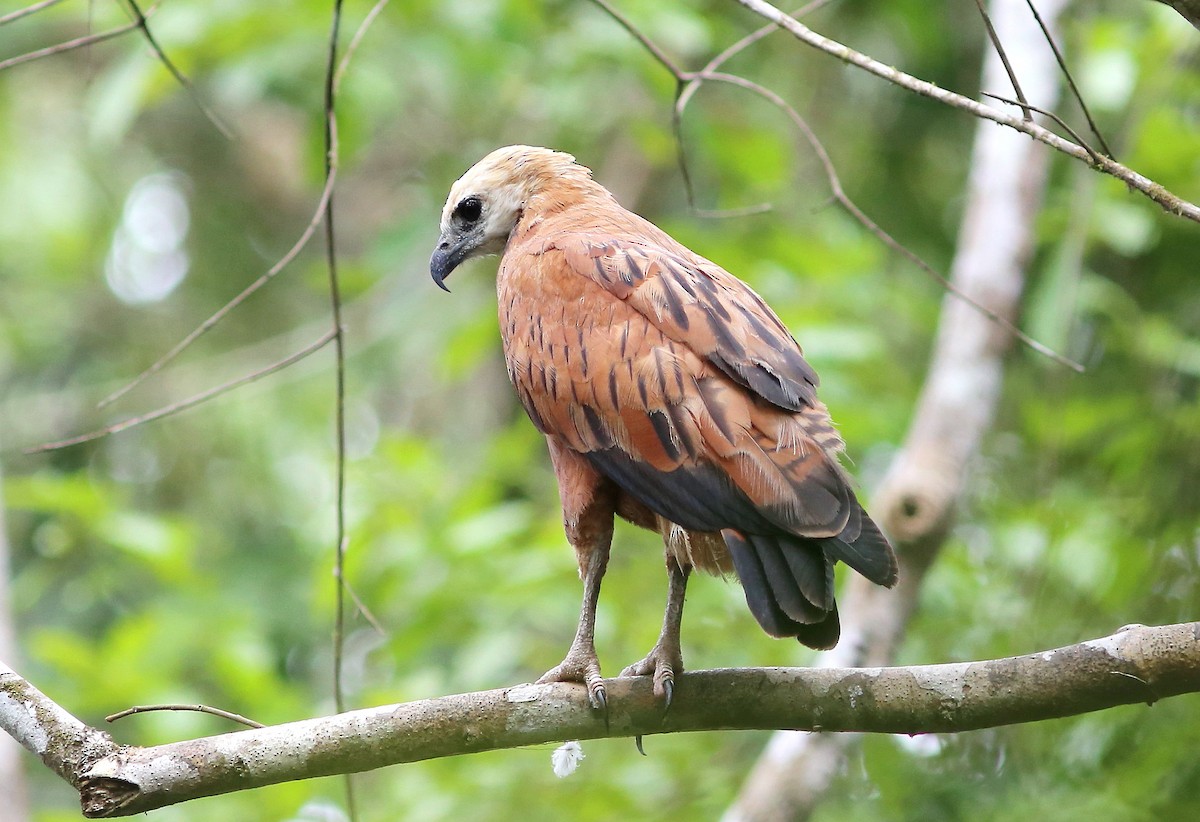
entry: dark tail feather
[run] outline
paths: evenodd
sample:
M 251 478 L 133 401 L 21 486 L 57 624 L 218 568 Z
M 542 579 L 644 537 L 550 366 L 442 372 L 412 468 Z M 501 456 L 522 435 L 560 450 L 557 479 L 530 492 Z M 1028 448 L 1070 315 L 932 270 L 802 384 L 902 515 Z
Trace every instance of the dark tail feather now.
M 744 590 L 748 606 L 760 625 L 768 634 L 778 637 L 795 637 L 808 646 L 821 649 L 831 648 L 836 644 L 840 631 L 840 625 L 833 599 L 832 561 L 827 560 L 817 541 L 785 536 L 744 535 L 730 528 L 722 532 Z
M 822 540 L 822 545 L 831 557 L 842 561 L 876 584 L 891 587 L 896 583 L 898 574 L 896 557 L 890 544 L 860 505 L 856 502 L 846 527 L 839 536 Z
M 836 646 L 840 637 L 840 622 L 836 602 L 820 622 L 806 625 L 800 625 L 796 635 L 797 640 L 808 647 L 818 650 L 829 650 Z

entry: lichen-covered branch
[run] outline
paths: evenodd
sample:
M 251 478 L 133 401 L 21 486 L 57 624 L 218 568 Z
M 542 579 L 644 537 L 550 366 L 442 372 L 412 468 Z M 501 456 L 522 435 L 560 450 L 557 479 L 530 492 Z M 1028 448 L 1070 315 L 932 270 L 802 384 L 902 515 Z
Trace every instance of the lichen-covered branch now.
M 29 818 L 28 798 L 22 765 L 20 748 L 8 739 L 0 737 L 0 784 L 3 788 L 4 804 L 12 819 L 21 820 Z M 0 659 L 15 659 L 16 648 L 15 631 L 12 622 L 12 612 L 9 593 L 9 548 L 6 529 L 4 500 L 2 490 L 0 492 Z M 0 470 L 0 490 L 3 488 L 3 476 Z
M 348 712 L 338 715 L 147 748 L 117 746 L 108 735 L 81 723 L 0 662 L 0 725 L 79 790 L 85 816 L 126 816 L 192 799 L 293 780 L 362 771 L 400 763 L 564 740 L 726 729 L 780 729 L 901 733 L 954 732 L 1065 716 L 1200 691 L 1200 622 L 1156 627 L 1130 626 L 1108 637 L 1035 654 L 989 661 L 892 668 L 798 668 L 730 669 L 692 672 L 679 677 L 671 710 L 665 717 L 648 677 L 607 680 L 609 715 L 591 710 L 584 687 L 571 683 L 527 685 Z

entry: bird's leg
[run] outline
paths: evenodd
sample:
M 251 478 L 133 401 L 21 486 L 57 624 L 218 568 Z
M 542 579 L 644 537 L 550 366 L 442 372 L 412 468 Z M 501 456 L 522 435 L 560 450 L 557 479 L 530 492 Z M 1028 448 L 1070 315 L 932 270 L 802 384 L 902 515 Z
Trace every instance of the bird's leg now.
M 596 611 L 602 578 L 605 572 L 610 552 L 617 498 L 617 487 L 598 474 L 582 456 L 564 447 L 553 437 L 548 437 L 549 450 L 559 484 L 565 528 L 568 540 L 574 548 L 584 589 L 580 616 L 576 634 L 566 657 L 560 664 L 539 678 L 538 683 L 561 681 L 582 682 L 587 688 L 592 708 L 603 711 L 607 706 L 606 694 L 594 645 Z
M 655 646 L 644 659 L 624 669 L 620 676 L 640 676 L 653 675 L 654 694 L 665 701 L 665 707 L 669 710 L 673 697 L 675 675 L 683 671 L 680 637 L 681 623 L 687 582 L 692 566 L 680 564 L 676 557 L 668 553 L 667 564 L 669 579 L 668 597 L 661 634 Z
M 606 568 L 610 549 L 611 529 L 610 523 L 607 539 L 594 548 L 583 571 L 584 593 L 579 621 L 574 639 L 566 656 L 562 662 L 539 678 L 538 683 L 561 681 L 581 682 L 587 687 L 589 700 L 593 708 L 604 711 L 607 707 L 607 700 L 594 643 L 595 618 L 601 582 Z

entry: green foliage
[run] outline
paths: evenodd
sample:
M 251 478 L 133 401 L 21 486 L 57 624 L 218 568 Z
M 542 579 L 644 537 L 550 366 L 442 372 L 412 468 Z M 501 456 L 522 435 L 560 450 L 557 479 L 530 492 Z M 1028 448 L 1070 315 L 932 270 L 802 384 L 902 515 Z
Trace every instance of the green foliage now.
M 171 1 L 151 19 L 162 45 L 238 136 L 225 141 L 135 35 L 0 73 L 0 407 L 22 671 L 89 723 L 132 704 L 201 701 L 272 723 L 330 712 L 333 536 L 332 359 L 327 353 L 171 420 L 54 454 L 28 457 L 20 449 L 180 399 L 274 361 L 321 335 L 330 321 L 320 241 L 165 372 L 105 411 L 94 404 L 272 265 L 310 220 L 321 186 L 321 93 L 329 4 Z M 450 297 L 431 287 L 425 267 L 447 186 L 485 151 L 509 142 L 541 143 L 573 152 L 629 205 L 753 284 L 779 310 L 824 378 L 823 389 L 868 492 L 903 436 L 923 374 L 942 292 L 831 204 L 822 169 L 781 113 L 733 88 L 706 87 L 691 104 L 683 132 L 701 209 L 772 203 L 769 214 L 711 221 L 688 211 L 669 130 L 673 80 L 625 33 L 590 3 L 394 2 L 365 37 L 341 86 L 338 227 L 348 329 L 348 580 L 386 632 L 351 616 L 345 675 L 352 705 L 365 706 L 528 681 L 560 660 L 573 631 L 580 590 L 542 442 L 513 401 L 500 360 L 488 261 L 455 271 Z M 1196 228 L 1074 163 L 1055 158 L 1023 324 L 1090 367 L 1077 377 L 1022 349 L 1012 353 L 1003 406 L 951 544 L 933 572 L 902 657 L 911 664 L 1015 654 L 1104 634 L 1125 623 L 1195 619 L 1200 583 L 1200 302 Z M 1158 706 L 912 743 L 868 738 L 818 819 L 1196 818 L 1195 700 L 1185 697 Z M 357 778 L 363 819 L 715 818 L 736 793 L 766 734 L 716 733 L 647 738 L 648 759 L 628 741 L 588 742 L 580 771 L 564 781 L 551 775 L 548 747 L 395 767 Z M 825 141 L 849 194 L 894 236 L 944 270 L 953 250 L 973 121 L 862 75 L 776 34 L 729 65 L 792 99 Z M 1075 10 L 1065 45 L 1117 156 L 1188 199 L 1200 200 L 1200 98 L 1194 31 L 1149 3 Z M 949 88 L 974 90 L 983 40 L 972 10 L 908 2 L 882 7 L 848 0 L 821 11 L 814 26 Z M 645 653 L 657 634 L 666 584 L 654 536 L 621 527 L 602 599 L 597 645 L 610 675 Z M 110 282 L 138 183 L 160 174 L 187 205 L 185 278 L 152 299 L 132 301 Z M 733 584 L 697 578 L 690 593 L 684 649 L 690 667 L 805 663 L 804 651 L 761 635 Z M 683 64 L 694 68 L 759 22 L 731 4 L 622 3 L 624 9 Z M 341 781 L 320 779 L 156 811 L 154 819 L 313 819 L 342 793 Z M 111 730 L 120 741 L 144 745 L 226 730 L 214 717 L 177 712 L 125 718 Z M 5 56 L 85 32 L 90 23 L 80 8 L 64 4 L 5 29 Z M 39 822 L 78 819 L 71 790 L 31 764 Z M 113 8 L 95 3 L 94 30 L 123 22 Z M 349 4 L 344 43 L 368 6 Z

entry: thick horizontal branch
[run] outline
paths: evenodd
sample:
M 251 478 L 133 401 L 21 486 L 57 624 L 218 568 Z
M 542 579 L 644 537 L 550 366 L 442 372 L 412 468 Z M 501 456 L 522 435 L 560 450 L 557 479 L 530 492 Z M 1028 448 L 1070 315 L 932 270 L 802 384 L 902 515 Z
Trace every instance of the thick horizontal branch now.
M 566 740 L 724 729 L 780 729 L 901 733 L 955 732 L 1058 717 L 1200 691 L 1200 626 L 1200 622 L 1151 628 L 1135 625 L 1108 637 L 1041 653 L 990 661 L 893 668 L 800 668 L 732 669 L 691 672 L 678 678 L 672 710 L 664 716 L 647 677 L 608 680 L 609 710 L 607 717 L 590 709 L 584 687 L 572 684 L 525 685 L 350 712 L 333 716 L 147 748 L 117 746 L 106 734 L 81 724 L 9 669 L 0 664 L 0 725 L 80 790 L 84 815 L 95 817 L 131 815 L 191 799 L 300 779 L 362 771 L 399 763 Z

